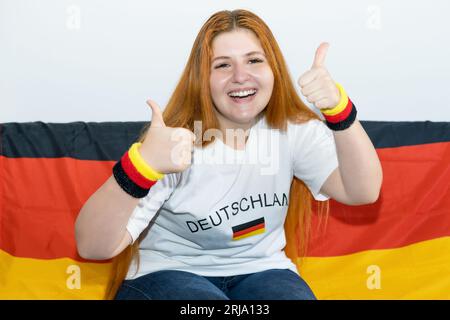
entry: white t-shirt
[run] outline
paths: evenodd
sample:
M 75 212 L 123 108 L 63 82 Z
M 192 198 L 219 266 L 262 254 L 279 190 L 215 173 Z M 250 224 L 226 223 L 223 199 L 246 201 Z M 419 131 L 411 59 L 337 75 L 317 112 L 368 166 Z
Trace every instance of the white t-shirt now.
M 244 150 L 236 150 L 226 145 L 219 139 L 204 148 L 194 148 L 192 165 L 182 173 L 167 174 L 152 187 L 148 195 L 140 200 L 129 220 L 127 228 L 134 242 L 142 232 L 147 232 L 140 244 L 140 260 L 139 273 L 135 273 L 136 264 L 132 263 L 126 279 L 132 279 L 155 271 L 171 269 L 190 272 L 204 276 L 228 276 L 252 273 L 274 268 L 287 268 L 297 273 L 296 267 L 283 251 L 286 244 L 284 229 L 291 183 L 294 175 L 305 182 L 316 200 L 323 201 L 330 198 L 319 192 L 324 182 L 338 165 L 335 143 L 332 131 L 321 120 L 311 120 L 302 124 L 289 123 L 287 132 L 269 128 L 263 116 L 251 129 Z

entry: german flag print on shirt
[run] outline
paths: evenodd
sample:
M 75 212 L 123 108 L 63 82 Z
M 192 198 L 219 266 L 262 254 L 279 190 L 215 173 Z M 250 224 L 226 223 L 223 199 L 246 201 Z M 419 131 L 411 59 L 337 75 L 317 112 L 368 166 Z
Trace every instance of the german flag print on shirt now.
M 232 227 L 233 233 L 233 240 L 238 240 L 249 237 L 255 235 L 260 234 L 265 232 L 265 224 L 264 217 L 261 217 L 261 218 L 242 224 Z

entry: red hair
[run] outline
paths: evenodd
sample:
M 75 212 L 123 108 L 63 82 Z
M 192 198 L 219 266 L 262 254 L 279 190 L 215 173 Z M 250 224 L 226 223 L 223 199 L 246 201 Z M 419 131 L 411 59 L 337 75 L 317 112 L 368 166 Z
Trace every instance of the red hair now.
M 297 93 L 291 79 L 282 53 L 271 31 L 262 19 L 248 10 L 219 11 L 210 17 L 202 27 L 195 40 L 186 66 L 176 87 L 163 113 L 164 122 L 171 127 L 181 127 L 186 128 L 194 132 L 194 121 L 201 121 L 202 125 L 201 137 L 197 136 L 197 140 L 205 146 L 214 141 L 205 141 L 201 138 L 206 130 L 219 128 L 219 124 L 214 111 L 214 106 L 211 98 L 209 82 L 212 53 L 212 41 L 218 34 L 235 30 L 240 28 L 252 31 L 258 37 L 274 76 L 274 85 L 271 98 L 263 112 L 270 127 L 284 131 L 287 129 L 287 122 L 300 123 L 320 118 L 302 102 Z M 307 246 L 310 235 L 311 221 L 313 210 L 312 205 L 316 204 L 319 217 L 327 217 L 329 209 L 329 201 L 320 202 L 315 201 L 305 183 L 294 176 L 291 186 L 289 198 L 289 204 L 285 226 L 285 231 L 287 243 L 285 250 L 288 257 L 299 267 L 301 260 L 306 254 Z M 128 272 L 128 268 L 133 257 L 137 259 L 137 263 L 139 267 L 139 238 L 134 244 L 126 249 L 114 259 L 116 273 L 109 289 L 109 298 L 114 298 L 116 291 Z M 139 141 L 143 141 L 149 125 L 144 128 Z

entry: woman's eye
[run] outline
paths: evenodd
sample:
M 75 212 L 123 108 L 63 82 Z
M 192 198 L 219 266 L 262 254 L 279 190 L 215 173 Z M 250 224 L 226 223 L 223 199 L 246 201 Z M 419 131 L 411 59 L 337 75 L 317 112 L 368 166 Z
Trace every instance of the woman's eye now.
M 250 64 L 259 63 L 263 62 L 263 60 L 259 59 L 255 59 L 257 58 L 253 59 L 252 59 L 248 61 L 252 63 Z M 215 69 L 222 68 L 230 65 L 226 63 L 221 63 L 223 64 L 218 64 L 220 65 L 215 66 Z
M 215 68 L 215 69 L 222 68 L 222 67 L 228 65 L 224 63 L 223 64 L 217 65 Z

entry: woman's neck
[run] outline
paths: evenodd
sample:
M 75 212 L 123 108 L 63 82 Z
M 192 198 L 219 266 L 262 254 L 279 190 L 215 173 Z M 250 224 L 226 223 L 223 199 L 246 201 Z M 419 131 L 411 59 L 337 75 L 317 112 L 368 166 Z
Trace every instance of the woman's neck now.
M 222 133 L 222 139 L 223 143 L 232 148 L 238 150 L 245 150 L 246 145 L 251 129 L 260 118 L 260 115 L 254 119 L 249 123 L 245 124 L 238 124 L 228 121 L 219 115 L 219 122 L 221 127 L 220 129 Z

